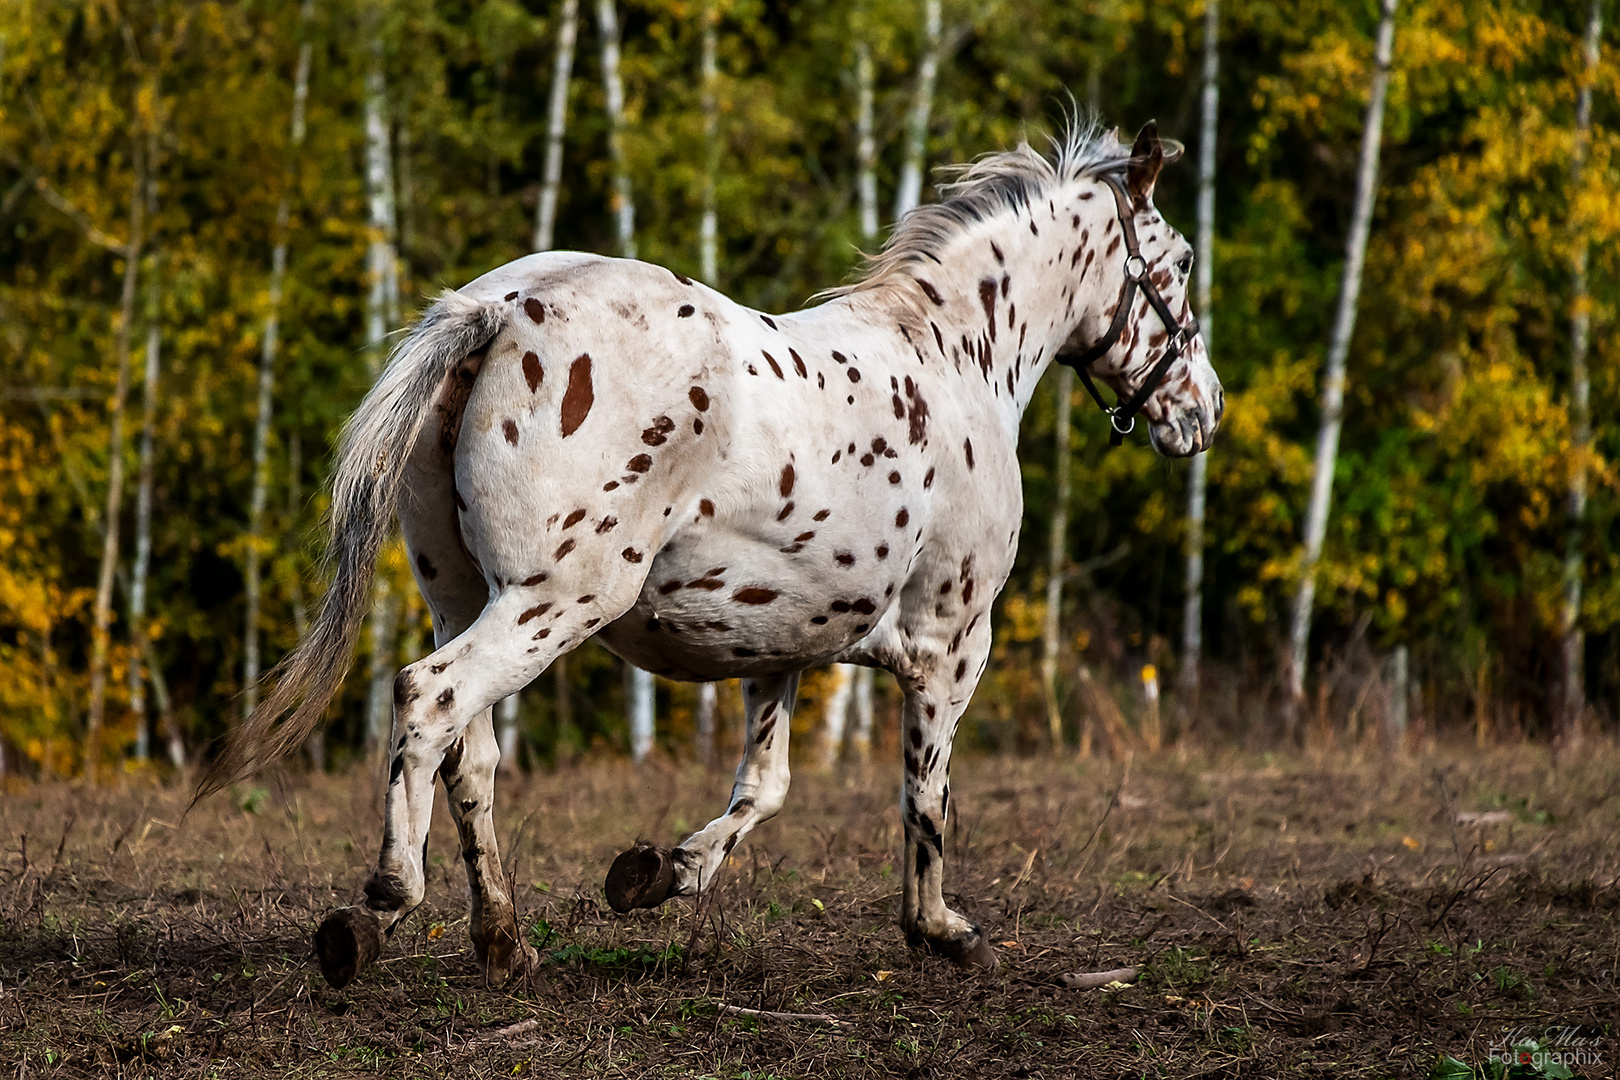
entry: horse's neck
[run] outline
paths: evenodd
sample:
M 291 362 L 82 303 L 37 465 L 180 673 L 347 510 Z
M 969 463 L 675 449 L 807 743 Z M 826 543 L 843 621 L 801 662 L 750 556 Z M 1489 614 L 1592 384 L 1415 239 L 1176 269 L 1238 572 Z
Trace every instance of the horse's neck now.
M 935 354 L 942 351 L 949 367 L 959 373 L 967 392 L 987 395 L 1014 431 L 1040 379 L 1080 320 L 1108 303 L 1106 246 L 1116 229 L 1112 202 L 1098 181 L 1064 183 L 1024 205 L 1005 208 L 992 217 L 968 225 L 938 253 L 938 262 L 915 262 L 874 300 L 915 338 L 914 345 Z

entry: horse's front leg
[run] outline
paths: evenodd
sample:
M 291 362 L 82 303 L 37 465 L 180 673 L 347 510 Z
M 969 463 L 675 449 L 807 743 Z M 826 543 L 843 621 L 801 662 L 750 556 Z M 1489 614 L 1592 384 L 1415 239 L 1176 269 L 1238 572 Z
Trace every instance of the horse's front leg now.
M 944 956 L 964 966 L 995 968 L 999 962 L 981 926 L 948 907 L 943 899 L 944 839 L 950 802 L 949 767 L 955 729 L 982 668 L 983 652 L 964 645 L 922 678 L 906 679 L 902 721 L 904 773 L 902 812 L 904 826 L 902 924 L 909 945 Z M 987 631 L 979 642 L 986 651 L 989 643 Z
M 606 896 L 613 909 L 622 913 L 641 907 L 655 907 L 671 896 L 694 895 L 713 881 L 727 855 L 754 827 L 776 815 L 784 804 L 790 781 L 788 753 L 790 719 L 799 683 L 799 673 L 744 680 L 743 686 L 746 715 L 745 745 L 726 812 L 672 850 L 643 843 L 621 854 L 610 869 L 606 884 Z

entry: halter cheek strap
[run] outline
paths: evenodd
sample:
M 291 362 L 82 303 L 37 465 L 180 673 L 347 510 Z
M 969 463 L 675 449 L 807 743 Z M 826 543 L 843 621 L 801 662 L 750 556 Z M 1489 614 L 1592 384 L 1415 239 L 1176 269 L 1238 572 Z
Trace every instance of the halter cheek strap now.
M 1118 177 L 1110 175 L 1101 177 L 1114 195 L 1118 219 L 1121 223 L 1126 254 L 1123 285 L 1111 324 L 1102 338 L 1076 358 L 1059 356 L 1057 360 L 1077 370 L 1089 394 L 1111 421 L 1110 446 L 1118 446 L 1134 428 L 1136 416 L 1198 331 L 1196 316 L 1184 326 L 1177 323 L 1167 304 L 1149 276 L 1146 262 L 1140 252 L 1130 197 Z M 1165 351 L 1130 398 L 1114 406 L 1107 405 L 1092 378 L 1090 367 L 1114 348 L 1124 331 L 1139 289 L 1170 334 Z

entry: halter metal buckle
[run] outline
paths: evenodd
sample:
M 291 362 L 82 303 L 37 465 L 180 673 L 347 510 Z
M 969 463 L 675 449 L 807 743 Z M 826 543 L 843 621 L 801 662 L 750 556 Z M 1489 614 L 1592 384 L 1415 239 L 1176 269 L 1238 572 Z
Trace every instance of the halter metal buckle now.
M 1110 423 L 1113 430 L 1123 436 L 1131 433 L 1134 429 L 1136 418 L 1135 413 L 1127 418 L 1127 426 L 1120 427 L 1120 411 L 1116 408 L 1109 410 Z
M 1145 278 L 1147 271 L 1147 264 L 1145 258 L 1139 254 L 1127 255 L 1125 263 L 1125 274 L 1128 280 L 1140 282 Z

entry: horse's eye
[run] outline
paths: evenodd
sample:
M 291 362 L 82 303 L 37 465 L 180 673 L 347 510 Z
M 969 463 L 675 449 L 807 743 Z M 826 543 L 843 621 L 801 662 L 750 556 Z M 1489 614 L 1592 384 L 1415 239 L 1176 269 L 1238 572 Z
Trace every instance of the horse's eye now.
M 1181 274 L 1186 275 L 1190 273 L 1193 263 L 1193 255 L 1189 253 L 1185 256 L 1177 263 L 1177 267 Z

